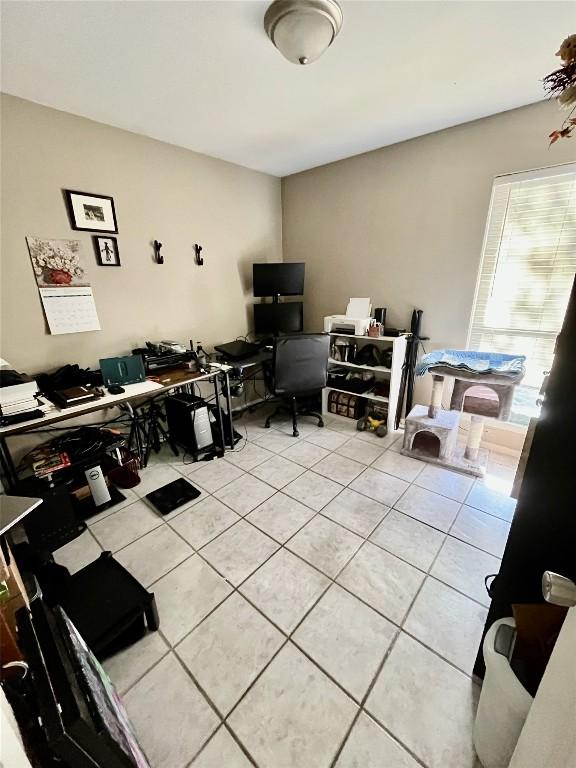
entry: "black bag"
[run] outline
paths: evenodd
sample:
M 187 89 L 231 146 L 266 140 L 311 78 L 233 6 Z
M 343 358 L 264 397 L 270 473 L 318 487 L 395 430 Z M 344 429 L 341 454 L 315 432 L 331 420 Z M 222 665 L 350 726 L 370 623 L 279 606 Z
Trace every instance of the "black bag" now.
M 381 350 L 376 344 L 367 344 L 360 349 L 353 360 L 354 364 L 372 366 L 383 366 L 387 368 L 391 368 L 392 358 L 392 349 L 388 348 Z
M 101 372 L 88 369 L 82 369 L 76 364 L 68 364 L 49 374 L 45 373 L 39 374 L 36 378 L 39 387 L 42 392 L 49 395 L 56 391 L 79 386 L 100 386 L 103 382 Z
M 367 344 L 360 348 L 353 361 L 357 365 L 377 366 L 381 365 L 380 353 L 378 347 L 373 344 Z

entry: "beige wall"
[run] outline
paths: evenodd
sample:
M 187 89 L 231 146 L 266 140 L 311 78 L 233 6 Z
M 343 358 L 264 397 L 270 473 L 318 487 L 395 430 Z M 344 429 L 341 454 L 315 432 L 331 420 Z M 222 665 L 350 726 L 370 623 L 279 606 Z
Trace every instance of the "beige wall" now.
M 207 345 L 227 341 L 247 332 L 250 314 L 246 305 L 251 303 L 251 262 L 281 260 L 281 213 L 280 180 L 199 154 L 9 96 L 2 96 L 2 163 L 1 354 L 21 370 L 34 373 L 70 362 L 95 366 L 99 358 L 123 354 L 148 339 L 200 340 Z M 25 240 L 27 235 L 49 238 L 79 238 L 102 327 L 102 331 L 51 337 L 47 332 Z M 122 267 L 118 269 L 100 267 L 96 264 L 91 234 L 71 230 L 61 190 L 67 188 L 113 196 L 119 228 L 118 241 Z M 156 238 L 164 244 L 165 265 L 153 263 L 151 241 Z M 205 266 L 194 265 L 192 245 L 197 242 L 204 246 Z
M 502 174 L 576 160 L 576 140 L 561 141 L 549 150 L 547 136 L 563 119 L 554 103 L 543 102 L 337 162 L 282 179 L 284 260 L 306 262 L 306 323 L 310 329 L 318 329 L 324 315 L 345 311 L 349 296 L 370 296 L 374 306 L 388 307 L 388 325 L 408 327 L 413 308 L 424 309 L 423 332 L 431 338 L 430 347 L 462 347 L 466 340 L 493 177 Z
M 308 329 L 319 329 L 323 315 L 344 310 L 348 297 L 370 295 L 374 305 L 389 307 L 389 324 L 407 326 L 413 307 L 424 309 L 424 332 L 431 337 L 430 348 L 465 344 L 492 181 L 494 175 L 576 160 L 576 140 L 563 141 L 548 150 L 547 135 L 561 118 L 554 104 L 545 102 L 460 126 L 288 177 L 282 181 L 282 215 L 279 180 L 183 149 L 4 95 L 2 99 L 2 223 L 0 352 L 23 371 L 34 372 L 71 362 L 95 366 L 100 357 L 125 353 L 146 339 L 200 340 L 209 345 L 233 338 L 249 328 L 251 295 L 250 264 L 256 260 L 275 260 L 284 259 L 307 262 L 305 316 Z M 48 335 L 25 243 L 25 235 L 81 239 L 103 331 L 61 336 Z M 90 234 L 71 230 L 60 190 L 68 188 L 113 195 L 118 213 L 121 270 L 97 267 Z M 153 263 L 151 242 L 155 237 L 163 242 L 166 261 L 161 267 Z M 205 267 L 194 266 L 192 243 L 204 244 Z M 426 398 L 420 381 L 419 400 Z

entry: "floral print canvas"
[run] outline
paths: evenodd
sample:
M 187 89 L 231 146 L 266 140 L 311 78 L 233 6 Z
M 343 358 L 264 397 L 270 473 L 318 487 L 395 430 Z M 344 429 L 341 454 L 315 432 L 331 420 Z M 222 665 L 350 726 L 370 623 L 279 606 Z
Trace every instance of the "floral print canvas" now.
M 65 239 L 43 239 L 35 237 L 27 237 L 26 239 L 38 287 L 77 286 L 87 286 L 88 282 L 81 261 L 81 241 Z

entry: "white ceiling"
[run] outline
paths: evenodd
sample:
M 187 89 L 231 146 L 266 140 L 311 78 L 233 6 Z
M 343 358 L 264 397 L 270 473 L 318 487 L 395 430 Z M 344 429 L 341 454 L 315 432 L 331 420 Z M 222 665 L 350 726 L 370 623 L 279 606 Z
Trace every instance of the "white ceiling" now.
M 2 3 L 2 90 L 30 100 L 266 172 L 281 176 L 539 100 L 543 97 L 540 79 L 560 62 L 553 56 L 563 38 L 576 30 L 574 2 L 394 2 L 354 0 L 343 1 L 344 23 L 342 32 L 323 58 L 306 68 L 290 64 L 272 47 L 261 26 L 267 2 L 237 0 L 74 2 L 26 2 L 10 0 Z

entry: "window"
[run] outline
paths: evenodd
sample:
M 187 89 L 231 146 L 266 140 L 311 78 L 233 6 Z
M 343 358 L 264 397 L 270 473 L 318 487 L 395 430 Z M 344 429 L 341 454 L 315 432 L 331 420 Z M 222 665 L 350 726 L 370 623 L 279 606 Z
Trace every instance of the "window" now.
M 539 411 L 536 403 L 544 372 L 551 368 L 556 337 L 560 331 L 576 269 L 576 163 L 533 172 L 497 177 L 494 183 L 472 316 L 468 345 L 470 349 L 526 354 L 526 375 L 521 386 L 517 388 L 511 421 L 525 423 Z

